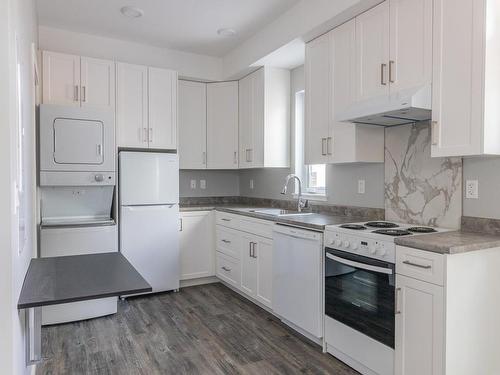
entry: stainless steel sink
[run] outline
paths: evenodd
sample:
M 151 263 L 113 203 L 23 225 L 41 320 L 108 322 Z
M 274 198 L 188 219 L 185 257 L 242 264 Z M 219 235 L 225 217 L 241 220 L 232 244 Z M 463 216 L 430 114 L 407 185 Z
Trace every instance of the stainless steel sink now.
M 294 216 L 305 216 L 310 215 L 313 213 L 311 212 L 300 212 L 292 210 L 287 210 L 276 208 L 270 208 L 268 209 L 263 209 L 255 210 L 254 212 L 267 215 L 279 217 Z

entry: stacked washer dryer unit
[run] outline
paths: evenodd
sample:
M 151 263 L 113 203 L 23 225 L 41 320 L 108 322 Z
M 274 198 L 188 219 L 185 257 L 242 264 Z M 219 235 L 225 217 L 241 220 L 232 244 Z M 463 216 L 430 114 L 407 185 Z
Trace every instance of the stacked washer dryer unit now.
M 115 131 L 114 114 L 109 110 L 74 107 L 44 104 L 40 106 L 39 161 L 40 209 L 41 213 L 40 230 L 40 256 L 45 257 L 75 255 L 118 251 L 118 239 L 117 226 L 113 216 L 113 205 L 116 181 L 115 175 L 116 165 Z M 53 324 L 80 320 L 117 313 L 117 298 L 113 297 L 90 301 L 69 303 L 61 305 L 44 307 L 42 313 L 43 324 Z

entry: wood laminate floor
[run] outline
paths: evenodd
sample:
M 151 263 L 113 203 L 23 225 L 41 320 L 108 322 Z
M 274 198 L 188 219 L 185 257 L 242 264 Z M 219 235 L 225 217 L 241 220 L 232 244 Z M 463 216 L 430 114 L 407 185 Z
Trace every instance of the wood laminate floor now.
M 180 293 L 169 293 L 133 298 L 119 302 L 118 313 L 111 316 L 74 323 L 45 327 L 42 331 L 42 344 L 45 361 L 37 366 L 37 374 L 237 374 L 322 374 L 349 375 L 358 373 L 333 357 L 322 353 L 320 347 L 292 331 L 275 317 L 221 284 L 211 284 L 180 289 Z

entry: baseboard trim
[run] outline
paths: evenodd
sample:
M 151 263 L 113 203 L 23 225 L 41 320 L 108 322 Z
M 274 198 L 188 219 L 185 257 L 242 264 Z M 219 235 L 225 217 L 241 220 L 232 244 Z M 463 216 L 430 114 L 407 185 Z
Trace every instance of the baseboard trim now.
M 181 280 L 180 283 L 180 288 L 194 286 L 208 284 L 220 282 L 218 278 L 214 276 L 209 276 L 211 277 L 205 277 L 193 279 L 185 280 Z

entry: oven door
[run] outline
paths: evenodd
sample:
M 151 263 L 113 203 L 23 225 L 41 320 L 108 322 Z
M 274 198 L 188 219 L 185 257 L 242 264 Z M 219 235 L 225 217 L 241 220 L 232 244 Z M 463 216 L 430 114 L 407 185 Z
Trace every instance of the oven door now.
M 394 311 L 395 273 L 393 264 L 338 250 L 325 248 L 325 311 L 326 315 L 394 349 L 394 332 L 395 326 Z

